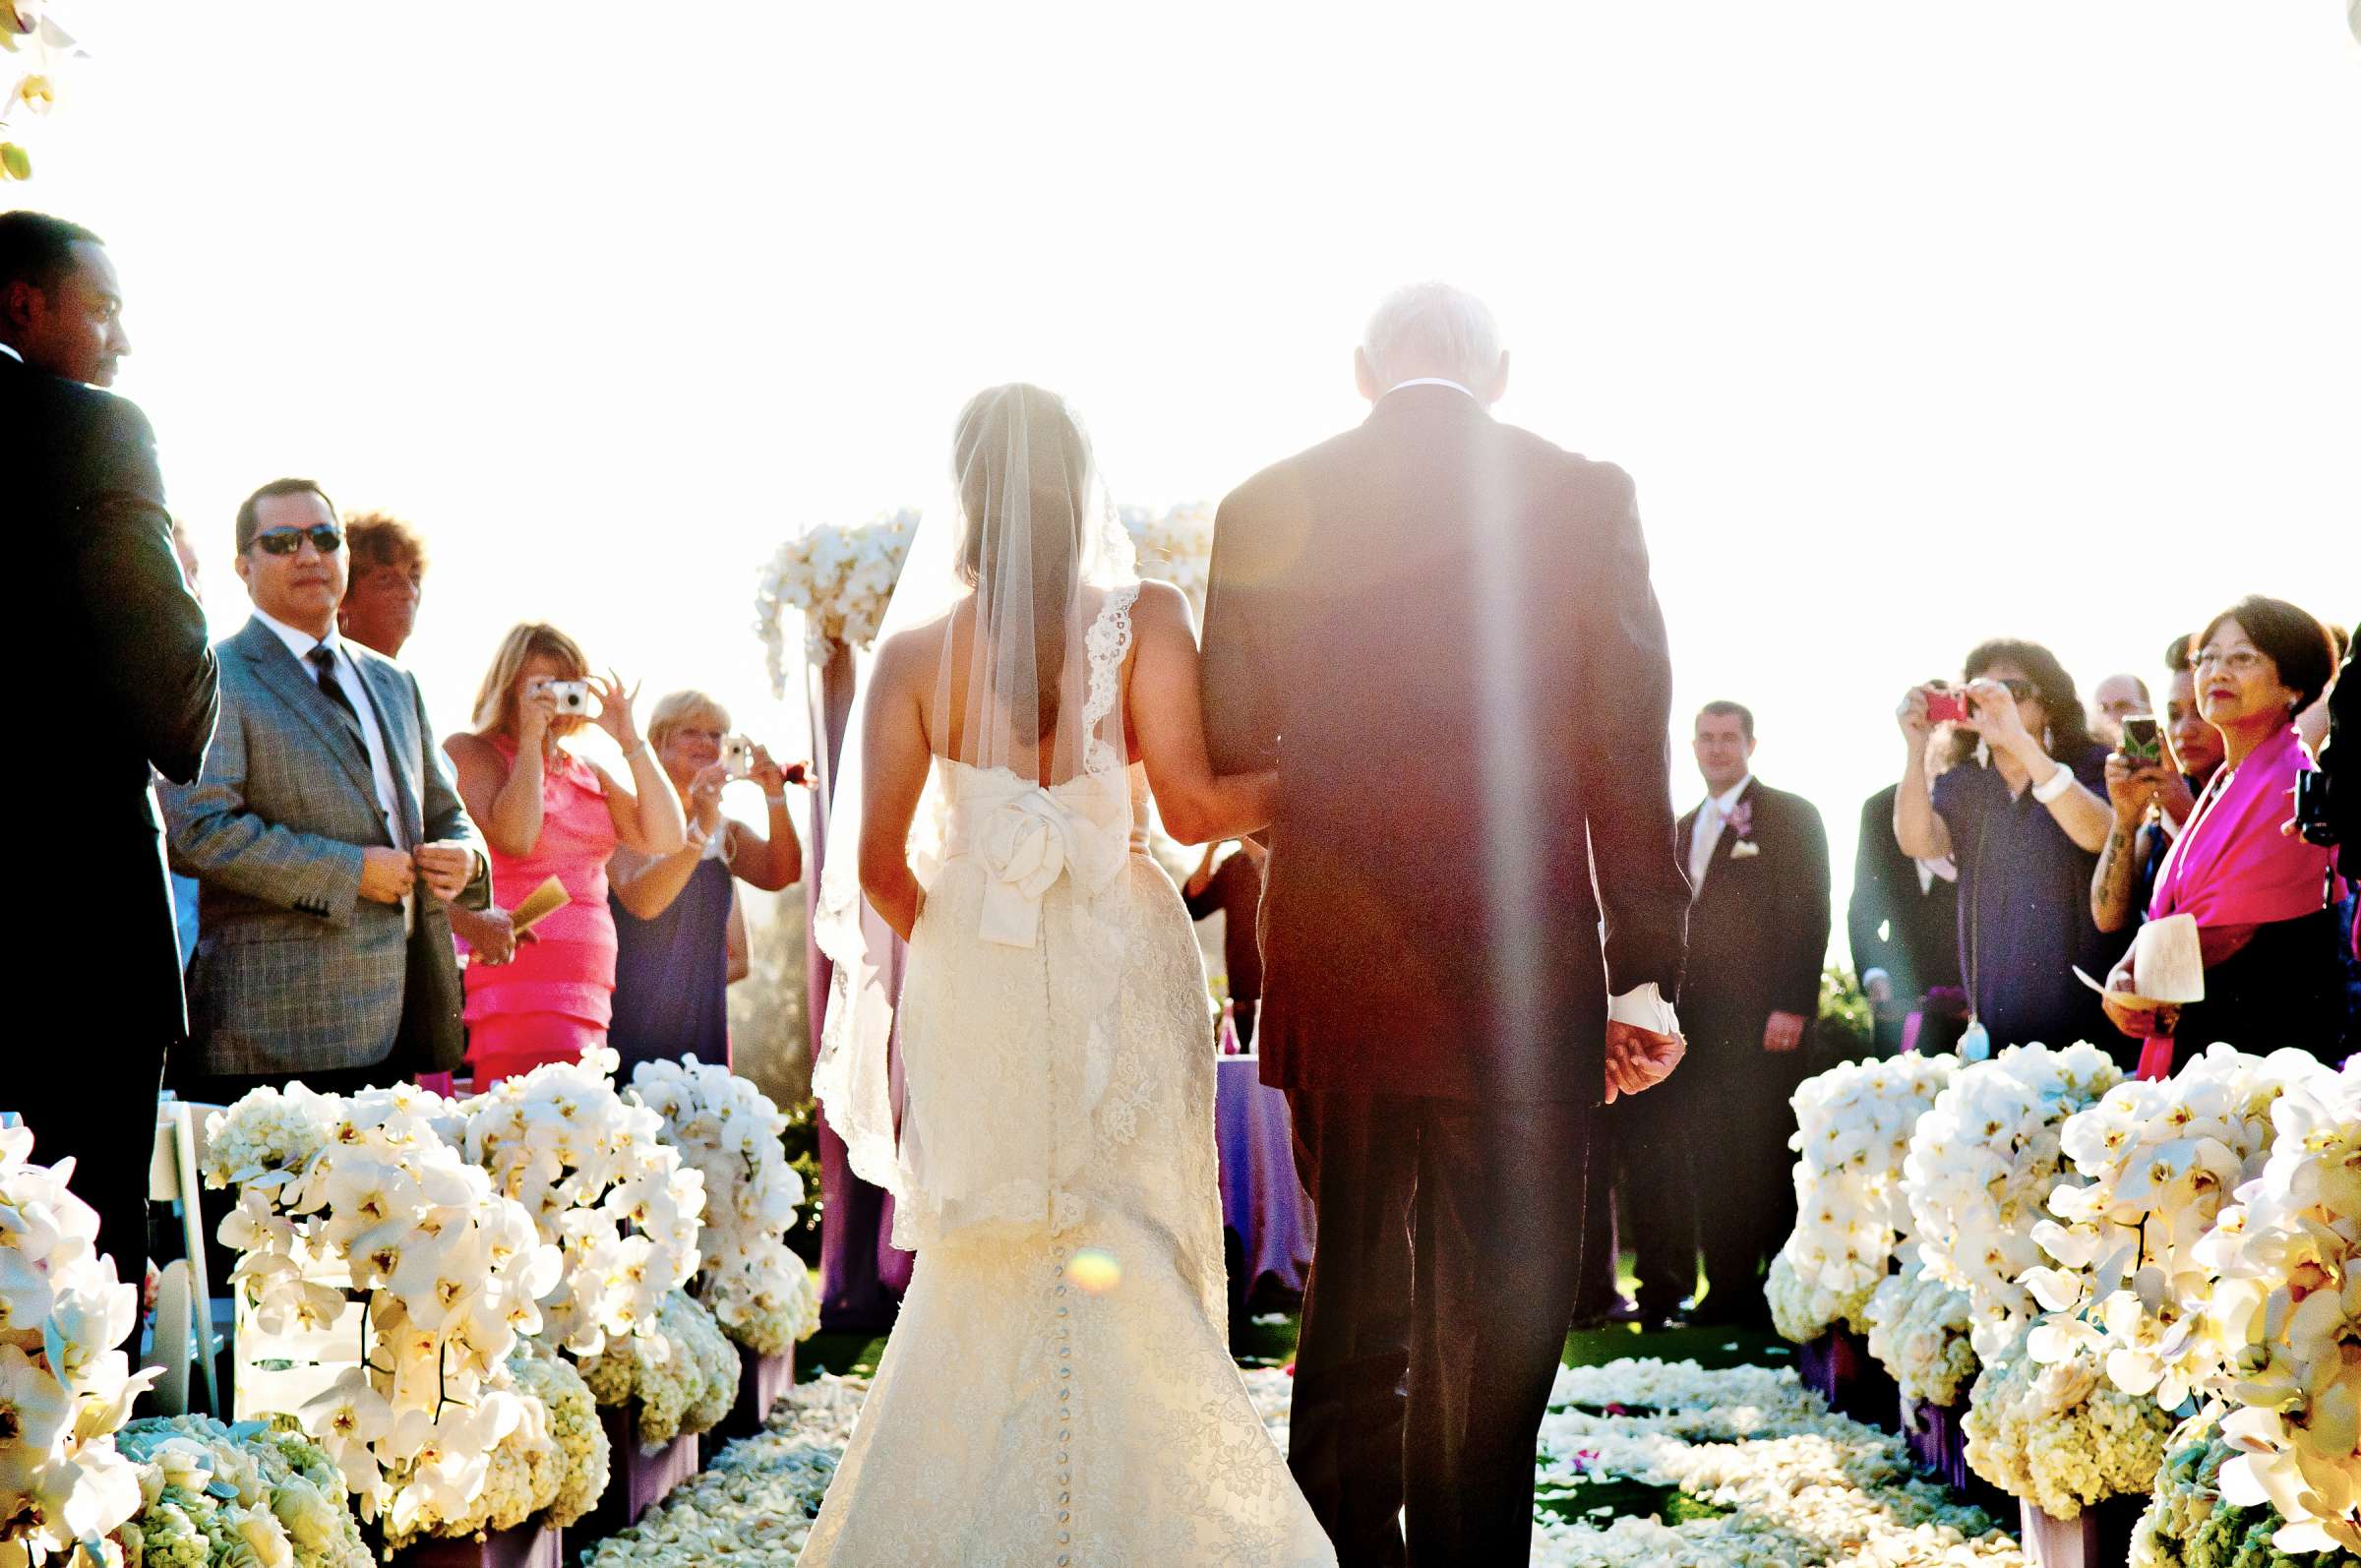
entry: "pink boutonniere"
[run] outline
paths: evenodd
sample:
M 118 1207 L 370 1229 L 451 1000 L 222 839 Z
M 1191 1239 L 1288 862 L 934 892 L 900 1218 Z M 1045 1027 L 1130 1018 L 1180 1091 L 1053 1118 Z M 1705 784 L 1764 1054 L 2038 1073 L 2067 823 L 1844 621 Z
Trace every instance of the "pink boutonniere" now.
M 1753 823 L 1752 800 L 1741 800 L 1732 810 L 1727 818 L 1727 825 L 1738 839 L 1751 839 Z

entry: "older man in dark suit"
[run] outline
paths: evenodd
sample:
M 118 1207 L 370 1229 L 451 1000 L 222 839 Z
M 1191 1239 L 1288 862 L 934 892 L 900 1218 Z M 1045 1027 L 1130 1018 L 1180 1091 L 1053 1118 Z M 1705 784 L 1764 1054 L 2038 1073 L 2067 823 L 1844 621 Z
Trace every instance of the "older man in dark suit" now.
M 1670 668 L 1629 478 L 1490 417 L 1508 370 L 1487 311 L 1458 290 L 1422 284 L 1379 307 L 1356 362 L 1367 422 L 1255 476 L 1223 502 L 1217 521 L 1203 656 L 1208 737 L 1220 771 L 1277 767 L 1280 784 L 1261 914 L 1265 970 L 1259 1039 L 1264 1080 L 1288 1090 L 1318 1232 L 1297 1361 L 1290 1465 L 1347 1566 L 1404 1562 L 1439 1563 L 1522 1563 L 1529 1551 L 1535 1440 L 1574 1305 L 1588 1126 L 1604 1094 L 1638 1091 L 1669 1070 L 1680 1050 L 1670 1006 L 1680 982 L 1686 890 L 1673 858 L 1665 743 Z
M 22 570 L 10 622 L 19 678 L 61 667 L 74 672 L 79 693 L 73 788 L 62 820 L 29 820 L 17 838 L 26 886 L 39 890 L 40 912 L 16 937 L 14 958 L 51 1001 L 89 1012 L 85 1041 L 18 1052 L 0 1105 L 25 1116 L 40 1160 L 77 1159 L 73 1188 L 99 1213 L 98 1250 L 114 1257 L 121 1277 L 137 1281 L 144 1266 L 149 1145 L 166 1052 L 185 1030 L 176 932 L 151 778 L 194 778 L 215 720 L 216 671 L 202 613 L 177 566 L 151 431 L 137 406 L 104 391 L 130 346 L 121 323 L 121 287 L 100 240 L 89 230 L 42 213 L 0 212 L 0 425 L 8 519 Z
M 200 778 L 164 794 L 174 863 L 201 882 L 201 936 L 190 979 L 194 1049 L 172 1077 L 190 1096 L 225 1102 L 253 1086 L 300 1077 L 318 1089 L 344 1090 L 457 1064 L 462 1047 L 459 986 L 445 905 L 458 899 L 481 908 L 490 888 L 479 837 L 450 780 L 414 677 L 391 661 L 337 634 L 335 612 L 345 583 L 341 524 L 318 484 L 291 478 L 264 486 L 239 509 L 237 567 L 256 607 L 252 621 L 220 645 L 223 718 Z

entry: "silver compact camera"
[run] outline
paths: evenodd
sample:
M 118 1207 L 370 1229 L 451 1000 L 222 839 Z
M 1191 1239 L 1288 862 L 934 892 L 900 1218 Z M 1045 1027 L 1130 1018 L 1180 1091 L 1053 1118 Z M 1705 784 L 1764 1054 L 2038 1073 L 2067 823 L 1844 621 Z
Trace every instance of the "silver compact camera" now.
M 725 768 L 725 779 L 733 781 L 753 777 L 756 744 L 746 736 L 734 735 L 725 738 L 722 744 L 722 758 Z
M 535 682 L 528 688 L 528 692 L 545 692 L 552 697 L 557 713 L 564 715 L 587 715 L 589 710 L 589 684 L 583 680 L 547 680 Z

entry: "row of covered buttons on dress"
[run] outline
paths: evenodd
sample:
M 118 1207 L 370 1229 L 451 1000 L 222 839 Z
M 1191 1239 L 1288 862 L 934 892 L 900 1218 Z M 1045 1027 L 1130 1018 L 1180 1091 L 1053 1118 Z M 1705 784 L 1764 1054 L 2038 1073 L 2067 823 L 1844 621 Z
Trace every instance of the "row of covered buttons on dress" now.
M 1071 1417 L 1070 1314 L 1069 1290 L 1066 1274 L 1068 1249 L 1061 1242 L 1053 1247 L 1053 1295 L 1059 1414 L 1056 1458 L 1059 1484 L 1056 1540 L 1061 1548 L 1070 1543 L 1070 1470 L 1069 1449 Z M 1069 1555 L 1061 1550 L 1056 1559 L 1058 1568 L 1069 1568 Z

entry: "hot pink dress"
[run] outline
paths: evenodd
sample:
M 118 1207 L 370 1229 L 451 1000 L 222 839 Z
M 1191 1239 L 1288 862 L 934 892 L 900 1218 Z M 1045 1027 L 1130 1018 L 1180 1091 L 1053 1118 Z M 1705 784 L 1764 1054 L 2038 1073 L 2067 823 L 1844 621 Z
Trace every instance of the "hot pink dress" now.
M 531 854 L 515 858 L 490 848 L 494 897 L 501 908 L 514 909 L 552 874 L 565 884 L 571 900 L 533 928 L 531 940 L 518 942 L 514 960 L 504 965 L 470 964 L 465 971 L 467 1054 L 479 1091 L 502 1077 L 519 1074 L 545 1062 L 577 1060 L 585 1049 L 606 1044 L 616 974 L 617 935 L 608 901 L 607 864 L 618 842 L 601 779 L 587 763 L 561 752 L 544 766 L 541 832 Z M 491 742 L 514 766 L 517 747 L 506 737 L 493 736 Z

